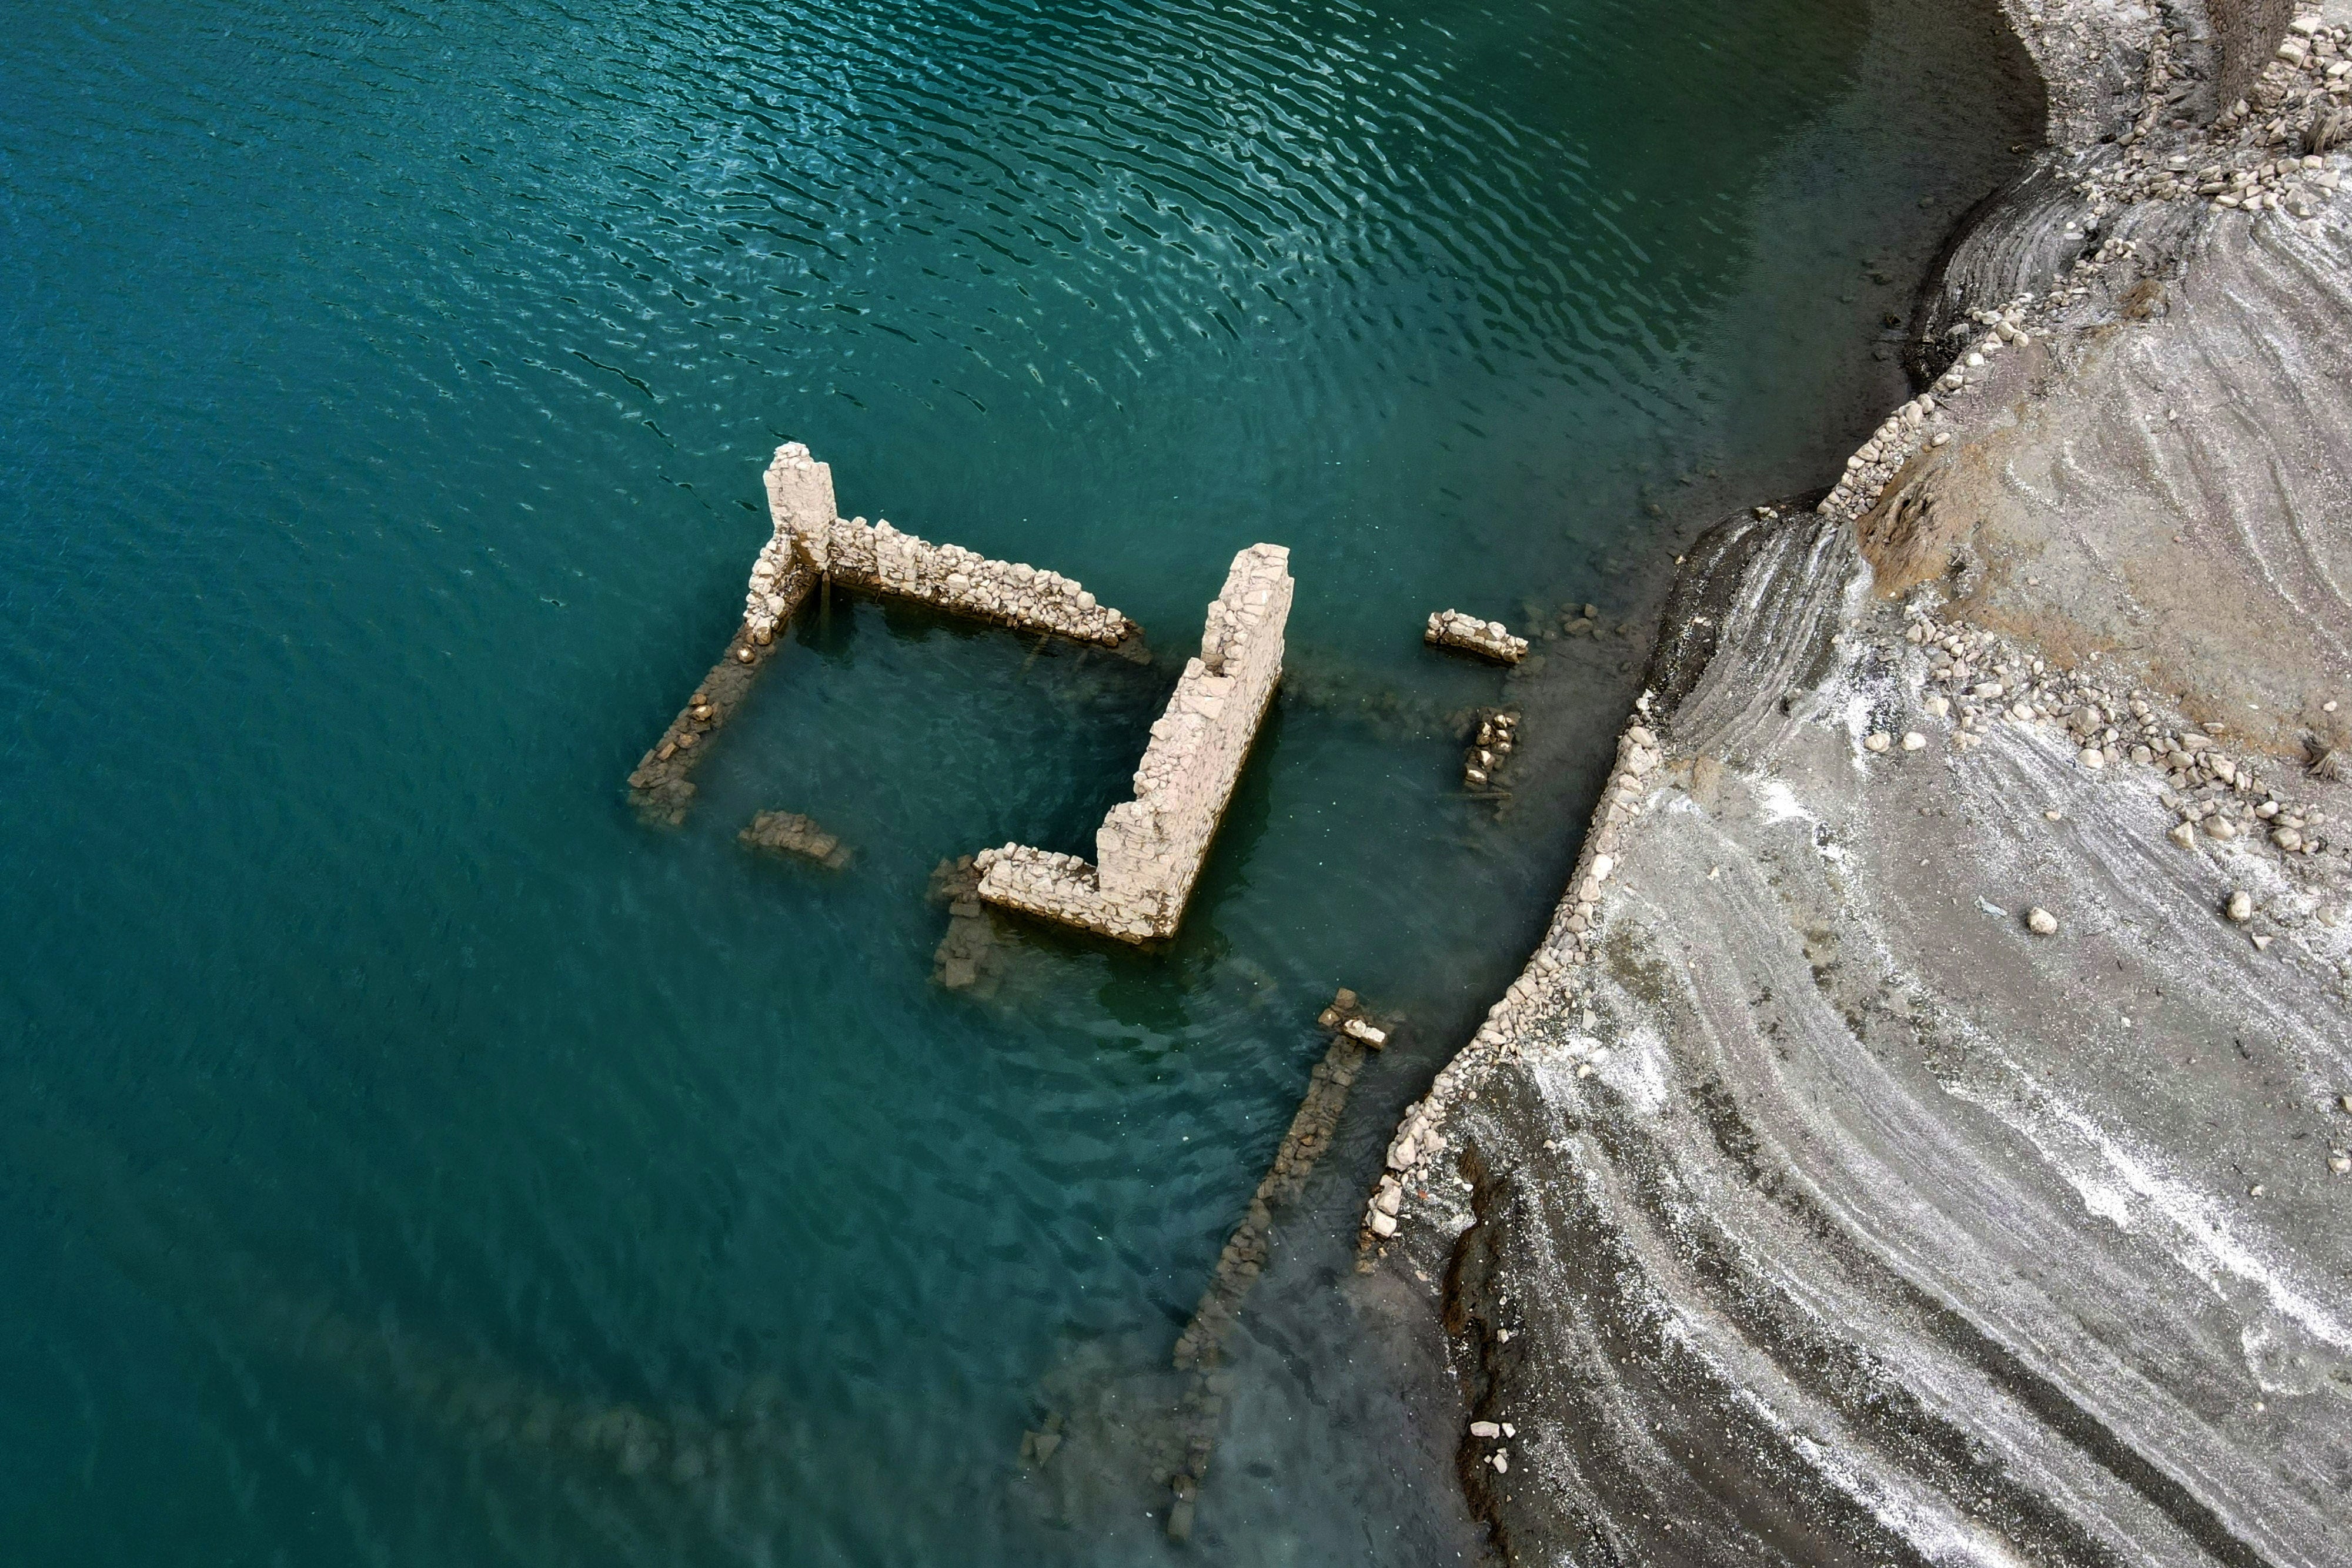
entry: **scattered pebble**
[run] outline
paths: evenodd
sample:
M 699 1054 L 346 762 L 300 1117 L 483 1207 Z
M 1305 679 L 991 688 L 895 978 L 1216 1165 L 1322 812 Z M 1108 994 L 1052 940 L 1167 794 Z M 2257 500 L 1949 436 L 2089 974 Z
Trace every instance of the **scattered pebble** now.
M 2039 906 L 2035 906 L 2027 911 L 2026 921 L 2028 928 L 2036 935 L 2044 936 L 2055 935 L 2060 924 L 2052 913 Z

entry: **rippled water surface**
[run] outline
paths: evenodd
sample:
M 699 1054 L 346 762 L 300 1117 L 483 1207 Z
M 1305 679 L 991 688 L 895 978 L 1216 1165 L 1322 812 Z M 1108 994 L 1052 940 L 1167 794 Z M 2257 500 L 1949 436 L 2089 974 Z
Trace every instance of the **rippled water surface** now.
M 1611 630 L 1711 506 L 1818 483 L 1901 383 L 1873 343 L 1942 231 L 2034 129 L 1974 22 L 1913 0 L 1203 5 L 131 3 L 15 9 L 0 63 L 0 716 L 7 873 L 0 902 L 0 1557 L 68 1563 L 1005 1563 L 1159 1561 L 1166 1357 L 1324 1047 L 1313 1014 L 1344 983 L 1409 1016 L 1408 1043 L 1376 1065 L 1255 1316 L 1192 1552 L 1219 1563 L 1450 1562 L 1465 1542 L 1450 1477 L 1409 1441 L 1392 1367 L 1348 1351 L 1347 1239 L 1381 1126 L 1510 977 L 1563 877 L 1606 727 L 1505 817 L 1459 797 L 1454 714 L 1505 686 L 1418 645 L 1422 617 L 1454 603 L 1544 630 L 1590 599 Z M 1173 951 L 1133 956 L 1015 930 L 988 996 L 939 989 L 926 878 L 940 859 L 1011 839 L 1087 850 L 1234 549 L 1261 538 L 1293 547 L 1292 674 Z M 1150 668 L 842 599 L 809 617 L 701 773 L 702 801 L 680 831 L 634 821 L 620 782 L 727 639 L 764 521 L 757 473 L 786 437 L 834 463 L 844 509 L 1077 576 L 1152 633 Z M 733 834 L 766 807 L 811 812 L 856 851 L 837 875 L 752 860 Z M 1042 1469 L 1021 1464 L 1022 1434 L 1058 1418 L 1072 1437 Z M 1633 664 L 1581 643 L 1600 712 Z

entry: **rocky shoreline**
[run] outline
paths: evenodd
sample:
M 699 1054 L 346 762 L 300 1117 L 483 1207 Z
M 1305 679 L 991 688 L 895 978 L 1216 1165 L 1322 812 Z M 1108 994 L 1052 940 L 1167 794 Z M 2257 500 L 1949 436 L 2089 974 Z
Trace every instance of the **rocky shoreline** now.
M 2307 4 L 2005 4 L 2048 86 L 2051 142 L 2032 169 L 1967 225 L 1920 296 L 1910 356 L 1921 390 L 1875 430 L 1824 497 L 1743 510 L 1691 550 L 1571 887 L 1525 972 L 1401 1125 L 1364 1216 L 1372 1300 L 1424 1304 L 1465 1399 L 1457 1466 L 1473 1507 L 1513 1563 L 2327 1563 L 2352 1552 L 2352 864 L 2333 832 L 2352 805 L 2339 763 L 2352 688 L 2352 204 L 2341 193 L 2352 19 Z

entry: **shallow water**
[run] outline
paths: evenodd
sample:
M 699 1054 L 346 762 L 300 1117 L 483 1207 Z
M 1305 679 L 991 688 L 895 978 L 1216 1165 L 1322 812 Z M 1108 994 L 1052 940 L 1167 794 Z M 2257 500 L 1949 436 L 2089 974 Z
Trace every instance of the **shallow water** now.
M 1459 798 L 1454 713 L 1504 692 L 1501 676 L 1423 650 L 1422 618 L 1450 603 L 1542 629 L 1589 599 L 1616 625 L 1712 507 L 1819 483 L 1902 383 L 1874 337 L 1946 226 L 2037 128 L 1984 24 L 1923 4 L 1423 5 L 232 5 L 195 2 L 21 15 L 0 66 L 0 226 L 10 267 L 0 432 L 0 782 L 9 800 L 0 993 L 0 1532 L 19 1562 L 981 1563 L 1158 1559 L 1151 1437 L 1167 1354 L 1324 1048 L 1312 1016 L 1342 983 L 1411 1018 L 1409 1039 L 1370 1074 L 1254 1314 L 1198 1544 L 1223 1563 L 1444 1562 L 1463 1544 L 1451 1479 L 1404 1436 L 1391 1364 L 1348 1352 L 1345 1258 L 1354 1200 L 1391 1113 L 1515 971 L 1557 892 L 1637 648 L 1550 653 L 1579 691 L 1528 706 L 1591 727 L 1507 816 Z M 986 997 L 934 986 L 933 864 L 1007 839 L 1087 850 L 1237 547 L 1264 538 L 1293 547 L 1292 674 L 1172 951 L 1138 956 L 1014 929 Z M 843 599 L 810 614 L 707 766 L 686 828 L 637 823 L 620 782 L 727 639 L 764 521 L 757 472 L 785 437 L 833 462 L 844 509 L 1075 575 L 1150 632 L 1150 667 Z M 839 874 L 752 859 L 733 834 L 768 807 L 810 812 L 856 852 Z M 1058 1412 L 1094 1441 L 1024 1471 L 1021 1433 Z

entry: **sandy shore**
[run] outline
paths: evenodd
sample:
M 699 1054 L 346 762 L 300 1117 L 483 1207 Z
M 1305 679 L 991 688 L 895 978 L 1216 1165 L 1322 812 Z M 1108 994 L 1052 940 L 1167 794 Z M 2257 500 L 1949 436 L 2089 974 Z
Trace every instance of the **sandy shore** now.
M 1366 1216 L 1378 1299 L 1425 1309 L 1462 1395 L 1459 1473 L 1509 1562 L 2340 1563 L 2352 1547 L 2352 792 L 2340 780 L 2352 702 L 2352 223 L 2339 128 L 2352 70 L 2342 16 L 2284 5 L 2053 3 L 2007 7 L 2050 88 L 2050 144 L 2034 167 L 1958 235 L 1920 298 L 1912 350 L 1923 396 L 1893 412 L 1818 507 L 1760 506 L 1727 519 L 1689 556 L 1577 876 L 1526 973 L 1404 1121 Z

